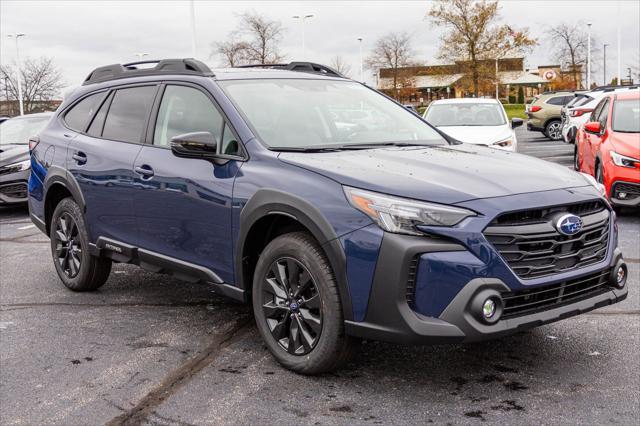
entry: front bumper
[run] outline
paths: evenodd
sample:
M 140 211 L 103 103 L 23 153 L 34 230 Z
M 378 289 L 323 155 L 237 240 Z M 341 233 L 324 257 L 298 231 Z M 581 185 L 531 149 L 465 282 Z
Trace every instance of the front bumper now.
M 486 324 L 477 316 L 474 303 L 482 292 L 505 293 L 513 290 L 500 278 L 481 274 L 482 262 L 470 253 L 461 245 L 438 238 L 428 237 L 414 237 L 385 233 L 380 249 L 366 315 L 364 321 L 346 321 L 345 325 L 347 334 L 367 339 L 388 341 L 398 343 L 435 344 L 468 342 L 500 337 L 548 323 L 563 319 L 624 300 L 627 295 L 627 289 L 608 288 L 590 297 L 581 298 L 566 304 L 562 304 L 528 314 L 502 319 L 491 325 Z M 437 284 L 437 294 L 420 291 L 421 264 L 429 257 L 435 260 L 428 270 L 430 278 L 437 280 L 443 277 Z M 605 264 L 599 267 L 601 274 L 612 269 L 622 261 L 622 254 L 616 248 Z M 416 312 L 414 305 L 417 301 L 439 315 L 429 316 Z M 412 300 L 412 296 L 426 299 L 421 301 Z M 439 305 L 444 299 L 445 305 Z
M 621 180 L 615 180 L 611 186 L 609 194 L 609 201 L 617 207 L 623 207 L 640 208 L 640 182 L 632 182 Z M 621 194 L 625 194 L 625 198 L 621 198 Z
M 30 173 L 29 169 L 22 171 L 0 175 L 0 205 L 7 205 L 22 204 L 27 202 L 28 190 L 28 181 Z

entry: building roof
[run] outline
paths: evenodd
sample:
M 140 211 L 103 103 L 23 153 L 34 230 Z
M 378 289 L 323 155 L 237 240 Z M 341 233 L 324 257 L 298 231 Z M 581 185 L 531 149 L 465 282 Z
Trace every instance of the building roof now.
M 519 85 L 544 84 L 548 83 L 547 80 L 537 75 L 524 71 L 508 71 L 504 72 L 499 72 L 500 84 Z

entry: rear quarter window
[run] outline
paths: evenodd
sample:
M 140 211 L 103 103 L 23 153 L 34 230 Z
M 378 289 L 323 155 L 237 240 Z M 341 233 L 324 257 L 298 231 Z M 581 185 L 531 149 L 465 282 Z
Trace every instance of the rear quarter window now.
M 89 121 L 101 104 L 107 92 L 102 92 L 100 93 L 93 94 L 86 97 L 71 107 L 64 117 L 64 121 L 69 128 L 79 132 L 84 132 L 88 125 Z

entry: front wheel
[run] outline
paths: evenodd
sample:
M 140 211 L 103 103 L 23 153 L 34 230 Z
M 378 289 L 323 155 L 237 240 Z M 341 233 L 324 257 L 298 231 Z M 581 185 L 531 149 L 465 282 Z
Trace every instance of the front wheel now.
M 65 286 L 74 291 L 88 291 L 97 289 L 105 283 L 110 273 L 112 260 L 93 256 L 89 252 L 89 239 L 81 209 L 72 198 L 64 198 L 56 207 L 52 216 L 50 227 L 51 250 L 55 267 L 59 277 Z
M 344 364 L 353 355 L 358 341 L 345 335 L 342 308 L 335 276 L 327 258 L 317 242 L 307 233 L 297 232 L 282 235 L 269 243 L 259 258 L 254 276 L 252 302 L 257 327 L 270 352 L 285 367 L 298 373 L 311 375 L 330 371 Z

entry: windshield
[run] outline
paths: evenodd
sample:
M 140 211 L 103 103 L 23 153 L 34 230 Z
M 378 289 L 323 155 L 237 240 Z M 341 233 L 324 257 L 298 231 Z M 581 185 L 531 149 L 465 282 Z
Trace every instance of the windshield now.
M 426 121 L 437 127 L 442 126 L 497 126 L 506 124 L 505 118 L 500 105 L 493 103 L 447 103 L 443 104 L 435 104 L 430 106 L 425 117 Z
M 447 144 L 443 137 L 412 112 L 358 83 L 347 81 L 300 79 L 265 79 L 261 80 L 234 80 L 218 82 L 229 97 L 243 114 L 260 139 L 271 148 L 308 149 L 331 146 L 344 147 L 360 145 L 409 144 Z
M 41 116 L 37 117 L 23 117 L 10 119 L 4 122 L 0 126 L 0 145 L 19 144 L 28 144 L 29 137 L 36 135 L 39 131 L 45 127 L 50 117 L 46 116 Z
M 626 100 L 619 100 L 615 102 L 614 107 L 612 125 L 612 129 L 619 132 L 640 133 L 640 99 L 628 99 Z

